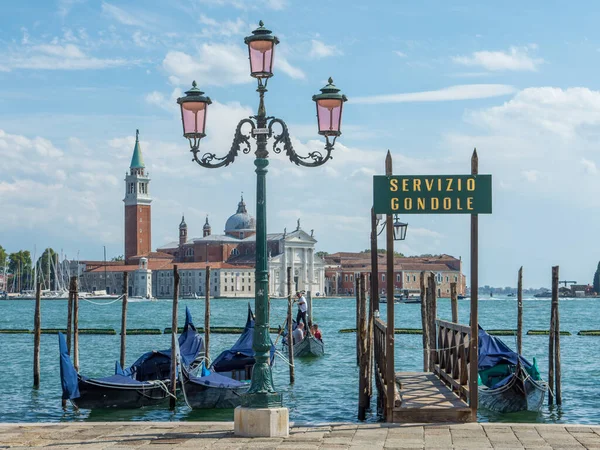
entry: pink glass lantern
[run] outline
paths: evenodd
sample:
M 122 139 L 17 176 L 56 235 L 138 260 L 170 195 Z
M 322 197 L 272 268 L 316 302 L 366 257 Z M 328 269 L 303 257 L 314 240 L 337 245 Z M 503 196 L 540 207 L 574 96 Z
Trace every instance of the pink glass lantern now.
M 212 103 L 209 97 L 204 96 L 204 92 L 197 88 L 196 82 L 194 81 L 191 89 L 185 92 L 186 96 L 177 99 L 177 103 L 180 104 L 181 110 L 184 137 L 190 139 L 199 140 L 205 136 L 206 114 L 208 105 Z
M 264 28 L 264 24 L 261 20 L 257 29 L 253 31 L 251 36 L 246 37 L 244 41 L 248 46 L 251 72 L 251 76 L 257 78 L 269 78 L 273 75 L 272 71 L 275 46 L 279 41 L 277 37 L 272 35 L 270 30 Z
M 341 135 L 341 124 L 343 104 L 347 99 L 346 95 L 338 93 L 341 91 L 333 83 L 332 78 L 329 78 L 327 85 L 321 89 L 321 94 L 314 95 L 313 99 L 316 103 L 319 134 L 326 136 L 337 136 Z

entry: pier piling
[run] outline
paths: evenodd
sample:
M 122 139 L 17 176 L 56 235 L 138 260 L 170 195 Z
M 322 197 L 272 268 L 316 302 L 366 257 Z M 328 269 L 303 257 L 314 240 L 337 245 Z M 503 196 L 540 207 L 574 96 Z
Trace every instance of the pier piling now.
M 429 343 L 429 370 L 432 372 L 435 364 L 436 350 L 437 346 L 436 337 L 436 327 L 437 305 L 437 286 L 434 272 L 430 272 L 428 277 L 427 302 L 428 331 Z
M 39 388 L 40 380 L 40 352 L 41 330 L 41 283 L 37 282 L 36 285 L 35 310 L 34 315 L 34 348 L 33 371 L 33 388 Z
M 451 289 L 451 300 L 452 322 L 454 323 L 458 323 L 458 302 L 457 287 L 457 283 L 452 281 L 450 285 Z
M 211 271 L 210 266 L 206 266 L 205 273 L 206 276 L 205 281 L 205 331 L 205 357 L 208 361 L 209 357 L 210 333 L 210 275 Z
M 366 299 L 366 279 L 365 274 L 361 274 L 360 277 L 359 310 L 359 327 L 356 334 L 359 335 L 359 354 L 360 358 L 359 371 L 359 395 L 358 420 L 362 421 L 366 419 L 366 410 L 368 407 L 368 394 L 367 390 L 368 376 L 368 358 L 369 356 L 367 352 L 367 322 Z
M 120 354 L 120 364 L 123 369 L 125 367 L 126 353 L 126 346 L 127 324 L 128 283 L 128 272 L 123 272 L 123 283 L 122 306 L 121 329 L 120 345 L 121 343 Z
M 74 367 L 77 372 L 79 371 L 79 328 L 78 324 L 79 308 L 78 281 L 77 277 L 73 276 L 71 279 L 70 285 L 72 293 L 73 303 L 73 363 Z
M 561 379 L 561 366 L 560 343 L 560 338 L 561 334 L 560 329 L 559 304 L 558 279 L 559 281 L 559 266 L 555 266 L 553 269 L 553 288 L 552 305 L 554 320 L 554 345 L 555 383 L 554 390 L 556 405 L 562 405 Z M 557 284 L 556 295 L 554 293 L 554 283 L 555 279 Z
M 287 341 L 288 349 L 289 371 L 290 384 L 294 384 L 295 380 L 294 356 L 293 351 L 293 339 L 292 332 L 293 334 L 292 315 L 292 274 L 291 267 L 287 267 L 287 286 L 288 300 L 287 323 Z
M 429 344 L 430 342 L 429 337 L 428 314 L 427 301 L 426 272 L 422 271 L 420 274 L 421 317 L 422 321 L 422 325 L 423 357 L 423 371 L 426 372 L 430 371 L 429 364 L 429 355 L 430 351 Z
M 360 339 L 359 334 L 360 312 L 360 291 L 361 287 L 360 282 L 360 277 L 355 277 L 355 288 L 356 310 L 356 331 L 357 329 L 356 336 L 356 362 L 359 367 L 360 364 Z
M 71 355 L 71 346 L 72 334 L 73 312 L 73 294 L 70 288 L 69 290 L 68 299 L 67 309 L 68 307 L 67 316 L 66 339 L 68 353 Z
M 174 285 L 174 289 L 172 311 L 172 315 L 171 358 L 170 385 L 171 396 L 170 397 L 170 409 L 174 409 L 176 404 L 176 391 L 177 385 L 176 381 L 177 363 L 176 353 L 177 325 L 177 311 L 180 280 L 177 265 L 174 265 L 173 269 Z
M 517 318 L 517 352 L 520 356 L 522 353 L 522 346 L 523 324 L 523 308 L 522 287 L 523 267 L 521 266 L 518 272 L 518 276 L 517 299 L 518 303 Z

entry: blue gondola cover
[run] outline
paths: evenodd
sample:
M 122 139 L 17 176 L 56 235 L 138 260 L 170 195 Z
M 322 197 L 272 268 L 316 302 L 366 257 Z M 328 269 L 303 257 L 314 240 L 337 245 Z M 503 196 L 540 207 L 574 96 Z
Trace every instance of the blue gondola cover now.
M 530 369 L 533 367 L 531 363 L 508 347 L 504 342 L 497 337 L 491 336 L 480 326 L 479 329 L 478 367 L 479 371 L 491 368 L 499 364 L 506 364 L 517 365 L 518 361 L 520 360 L 522 367 L 526 369 Z
M 78 385 L 78 378 L 77 373 L 71 361 L 68 351 L 65 336 L 60 332 L 58 333 L 60 356 L 60 373 L 62 389 L 62 399 L 72 399 L 79 398 L 80 396 Z

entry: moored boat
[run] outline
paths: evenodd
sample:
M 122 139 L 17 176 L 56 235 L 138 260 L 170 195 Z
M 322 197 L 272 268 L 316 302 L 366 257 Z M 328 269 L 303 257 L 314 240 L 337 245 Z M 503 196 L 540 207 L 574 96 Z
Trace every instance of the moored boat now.
M 137 408 L 161 403 L 169 396 L 171 361 L 171 350 L 153 351 L 145 353 L 130 367 L 124 370 L 117 361 L 114 375 L 98 378 L 87 378 L 76 371 L 69 356 L 64 335 L 59 332 L 60 362 L 60 369 L 63 399 L 69 399 L 76 407 L 86 409 L 117 408 Z M 183 332 L 178 339 L 180 350 L 182 366 L 189 370 L 204 353 L 204 344 L 202 338 L 193 324 L 190 311 L 186 307 L 186 321 Z
M 542 380 L 534 357 L 533 364 L 512 350 L 501 340 L 495 336 L 491 336 L 480 327 L 479 332 L 479 361 L 478 365 L 479 379 L 479 407 L 502 413 L 524 411 L 539 411 L 543 403 L 548 387 L 547 383 Z
M 324 345 L 323 341 L 317 338 L 312 335 L 307 334 L 301 342 L 294 344 L 293 348 L 294 358 L 305 357 L 316 357 L 324 355 Z

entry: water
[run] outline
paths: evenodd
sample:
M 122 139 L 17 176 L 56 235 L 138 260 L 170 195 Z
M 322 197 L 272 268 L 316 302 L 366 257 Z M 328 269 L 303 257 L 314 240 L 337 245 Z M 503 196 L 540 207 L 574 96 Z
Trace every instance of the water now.
M 358 372 L 356 365 L 355 334 L 340 334 L 339 329 L 355 327 L 355 299 L 318 299 L 313 300 L 314 320 L 322 329 L 326 346 L 326 355 L 318 359 L 296 359 L 296 384 L 289 386 L 288 366 L 278 358 L 273 369 L 276 388 L 283 393 L 284 402 L 290 409 L 290 420 L 299 423 L 315 423 L 357 420 Z M 155 421 L 186 420 L 233 420 L 233 412 L 220 410 L 191 411 L 181 400 L 173 413 L 164 406 L 134 410 L 104 411 L 62 411 L 59 372 L 58 339 L 56 335 L 41 335 L 41 385 L 38 391 L 32 388 L 33 334 L 0 335 L 5 362 L 0 373 L 0 422 L 24 422 L 151 420 Z M 600 410 L 596 407 L 600 392 L 597 373 L 600 366 L 596 361 L 600 337 L 577 336 L 575 332 L 585 329 L 600 329 L 599 319 L 592 312 L 599 306 L 598 299 L 560 299 L 561 330 L 571 331 L 574 335 L 561 337 L 563 408 L 544 407 L 541 413 L 519 413 L 502 415 L 479 411 L 479 421 L 587 423 L 591 424 L 600 422 Z M 80 335 L 80 372 L 89 377 L 111 375 L 119 355 L 120 336 Z M 172 302 L 133 302 L 128 305 L 128 328 L 163 328 L 171 326 Z M 480 324 L 485 328 L 516 328 L 516 299 L 480 300 Z M 96 305 L 81 300 L 79 326 L 83 328 L 120 328 L 121 302 L 108 305 Z M 396 335 L 396 371 L 422 371 L 422 335 Z M 248 302 L 239 299 L 218 299 L 211 302 L 211 326 L 244 326 Z M 0 328 L 33 328 L 34 301 L 0 301 Z M 549 299 L 529 299 L 524 302 L 524 329 L 549 329 L 550 303 Z M 142 353 L 152 349 L 162 349 L 170 347 L 170 335 L 127 336 L 127 363 L 131 364 Z M 543 376 L 547 380 L 548 336 L 525 336 L 523 344 L 524 355 L 528 358 L 536 357 Z M 42 328 L 65 327 L 67 300 L 44 300 L 42 304 Z M 396 327 L 421 328 L 420 304 L 396 304 Z M 198 326 L 203 326 L 204 300 L 181 300 L 178 321 L 183 325 L 185 306 L 189 306 Z M 238 336 L 213 334 L 211 338 L 211 353 L 213 357 L 234 343 Z M 286 300 L 273 300 L 271 304 L 271 326 L 283 323 L 287 308 Z M 451 318 L 450 301 L 443 299 L 438 301 L 438 316 L 443 319 Z M 460 323 L 468 323 L 469 300 L 461 300 L 459 304 Z M 509 346 L 515 348 L 515 338 L 502 337 Z M 371 413 L 367 420 L 377 421 L 376 415 Z M 385 303 L 380 314 L 385 318 Z

